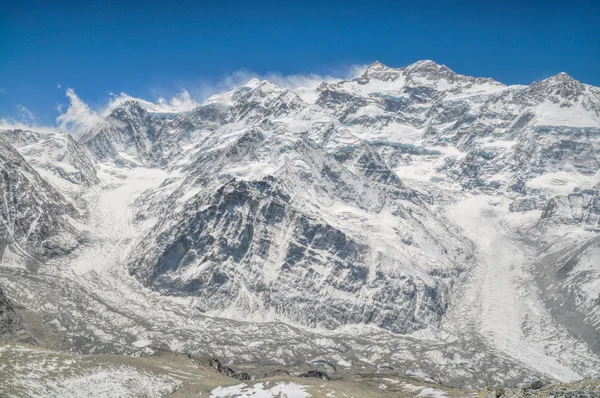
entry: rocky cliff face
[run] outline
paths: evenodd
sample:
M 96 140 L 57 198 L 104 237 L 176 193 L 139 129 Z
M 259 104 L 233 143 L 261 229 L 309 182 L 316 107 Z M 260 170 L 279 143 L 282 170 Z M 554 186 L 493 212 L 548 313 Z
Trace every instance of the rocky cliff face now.
M 9 258 L 9 252 L 18 255 L 30 256 L 34 259 L 40 260 L 67 253 L 73 250 L 77 245 L 75 230 L 69 225 L 68 217 L 77 217 L 77 211 L 65 198 L 60 192 L 39 175 L 11 145 L 0 139 L 0 184 L 2 195 L 0 210 L 0 257 Z
M 125 101 L 114 109 L 105 119 L 103 123 L 78 137 L 78 142 L 89 149 L 96 159 L 114 162 L 119 165 L 127 166 L 144 165 L 153 166 L 157 160 L 152 156 L 152 146 L 157 141 L 163 130 L 167 128 L 169 121 L 159 117 L 154 117 L 150 114 L 136 101 Z
M 34 339 L 30 335 L 23 326 L 20 318 L 17 313 L 16 313 L 12 304 L 5 295 L 0 287 L 0 340 L 19 341 L 19 342 L 34 343 Z

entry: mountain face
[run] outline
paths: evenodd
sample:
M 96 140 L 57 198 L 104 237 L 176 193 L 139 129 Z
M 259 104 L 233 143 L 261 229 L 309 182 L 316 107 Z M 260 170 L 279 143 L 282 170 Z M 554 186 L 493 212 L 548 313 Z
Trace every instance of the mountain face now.
M 600 90 L 561 74 L 527 86 L 507 86 L 492 79 L 464 76 L 431 61 L 421 61 L 403 68 L 390 68 L 376 61 L 354 80 L 321 83 L 316 89 L 291 89 L 255 79 L 234 90 L 216 95 L 192 111 L 164 115 L 132 99 L 118 105 L 94 128 L 74 138 L 66 134 L 28 131 L 0 131 L 0 169 L 4 175 L 5 219 L 1 250 L 20 251 L 47 263 L 38 270 L 45 278 L 5 271 L 10 294 L 20 294 L 18 302 L 35 307 L 82 352 L 108 346 L 115 352 L 128 352 L 128 346 L 151 338 L 174 349 L 247 360 L 267 357 L 268 366 L 294 366 L 308 362 L 339 369 L 396 369 L 449 383 L 521 382 L 533 377 L 565 380 L 597 376 L 600 363 L 599 221 L 600 217 Z M 26 278 L 25 289 L 45 291 L 39 298 L 19 292 L 15 287 Z M 69 318 L 58 313 L 56 303 L 71 309 Z M 76 238 L 79 225 L 85 223 L 86 239 Z M 197 335 L 213 336 L 198 347 Z M 73 297 L 88 303 L 84 309 Z
M 77 216 L 77 211 L 58 190 L 41 177 L 39 173 L 10 145 L 0 138 L 0 185 L 2 189 L 2 203 L 0 207 L 0 254 L 4 261 L 10 261 L 13 255 L 25 257 L 35 261 L 65 254 L 73 250 L 77 245 L 76 232 L 68 220 Z
M 449 303 L 448 290 L 464 270 L 468 269 L 472 248 L 449 230 L 430 211 L 437 203 L 429 196 L 407 186 L 392 169 L 407 167 L 427 153 L 423 145 L 439 147 L 438 155 L 452 146 L 464 151 L 462 156 L 446 157 L 436 171 L 472 191 L 507 193 L 513 212 L 537 209 L 550 199 L 542 220 L 562 198 L 551 199 L 545 189 L 532 183 L 542 176 L 572 168 L 579 174 L 593 176 L 598 168 L 597 91 L 562 74 L 527 87 L 508 87 L 492 80 L 463 76 L 428 60 L 398 70 L 375 63 L 355 80 L 320 84 L 315 103 L 306 103 L 293 91 L 255 80 L 230 94 L 219 109 L 202 107 L 177 121 L 177 125 L 198 126 L 196 136 L 205 135 L 194 147 L 180 186 L 162 202 L 149 207 L 170 208 L 168 218 L 159 222 L 130 254 L 129 270 L 146 284 L 168 294 L 198 295 L 204 299 L 203 311 L 235 310 L 244 313 L 264 313 L 302 324 L 332 328 L 345 324 L 372 323 L 396 332 L 410 332 L 440 322 Z M 587 127 L 541 124 L 547 115 L 538 110 L 557 105 L 566 113 L 585 111 L 594 122 Z
M 5 130 L 0 132 L 0 137 L 13 146 L 27 161 L 31 165 L 44 173 L 50 173 L 74 185 L 92 186 L 99 183 L 94 159 L 88 151 L 83 147 L 68 133 L 38 132 L 23 130 Z
M 117 164 L 126 166 L 147 165 L 153 165 L 154 161 L 151 152 L 152 145 L 156 142 L 165 121 L 149 114 L 141 105 L 134 101 L 125 101 L 113 110 L 99 126 L 79 136 L 79 142 L 90 150 L 97 159 L 113 161 Z
M 227 311 L 279 318 L 304 325 L 333 328 L 346 324 L 372 323 L 395 332 L 409 332 L 438 323 L 448 305 L 448 290 L 453 278 L 462 272 L 470 248 L 431 215 L 427 206 L 428 196 L 405 186 L 375 151 L 358 138 L 354 138 L 356 146 L 326 150 L 321 143 L 332 138 L 341 127 L 321 109 L 303 102 L 298 95 L 267 82 L 252 82 L 251 86 L 235 91 L 221 128 L 211 133 L 195 150 L 197 154 L 187 168 L 187 176 L 176 191 L 156 205 L 172 209 L 157 224 L 130 254 L 129 270 L 146 284 L 164 293 L 197 295 L 203 298 L 203 311 Z M 279 121 L 288 118 L 310 119 L 315 116 L 328 119 L 331 128 L 308 133 L 297 130 L 296 122 Z M 240 123 L 254 127 L 237 130 Z

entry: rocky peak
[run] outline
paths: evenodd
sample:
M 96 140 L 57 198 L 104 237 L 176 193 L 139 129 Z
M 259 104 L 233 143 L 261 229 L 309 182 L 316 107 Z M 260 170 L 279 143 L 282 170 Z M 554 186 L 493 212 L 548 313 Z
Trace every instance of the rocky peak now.
M 264 80 L 252 79 L 248 84 L 236 90 L 232 96 L 232 104 L 225 122 L 230 122 L 234 120 L 240 120 L 244 118 L 248 120 L 256 120 L 264 118 L 268 116 L 276 117 L 284 115 L 288 115 L 306 106 L 306 104 L 296 93 L 289 89 L 280 87 L 268 80 Z
M 233 94 L 232 98 L 234 102 L 244 101 L 245 100 L 257 98 L 264 98 L 269 96 L 282 94 L 281 93 L 286 90 L 278 86 L 269 80 L 261 80 L 254 78 L 249 81 L 243 86 L 236 90 Z
M 120 104 L 109 114 L 109 118 L 118 120 L 122 122 L 128 122 L 132 120 L 140 120 L 148 117 L 148 113 L 145 108 L 140 105 L 138 101 L 132 100 L 127 100 Z
M 382 71 L 383 70 L 389 69 L 388 67 L 379 61 L 376 61 L 369 65 L 365 71 L 365 73 Z
M 540 101 L 549 100 L 556 103 L 566 101 L 572 101 L 577 102 L 578 97 L 585 92 L 584 85 L 567 74 L 563 72 L 538 82 L 532 83 L 524 93 Z
M 29 130 L 15 129 L 6 130 L 0 131 L 0 137 L 4 138 L 7 142 L 15 147 L 26 145 L 38 142 L 41 140 L 42 133 L 36 132 Z
M 453 89 L 458 90 L 480 84 L 489 84 L 499 86 L 504 86 L 504 85 L 490 78 L 473 77 L 459 74 L 444 65 L 442 65 L 430 60 L 423 60 L 410 65 L 402 69 L 402 73 L 406 76 L 407 80 L 410 80 L 418 84 L 422 83 L 423 80 L 427 80 L 431 82 L 437 82 L 441 80 L 446 80 L 449 84 L 458 83 L 458 86 Z
M 374 79 L 384 81 L 395 81 L 400 75 L 399 71 L 396 69 L 388 67 L 379 61 L 375 61 L 375 62 L 368 66 L 364 73 L 356 79 L 359 83 L 363 84 L 367 83 L 370 79 Z
M 436 80 L 442 78 L 451 78 L 453 79 L 457 74 L 451 70 L 444 65 L 437 64 L 436 62 L 429 60 L 423 60 L 412 64 L 408 66 L 403 69 L 404 74 L 408 76 L 418 76 L 427 77 L 432 80 Z

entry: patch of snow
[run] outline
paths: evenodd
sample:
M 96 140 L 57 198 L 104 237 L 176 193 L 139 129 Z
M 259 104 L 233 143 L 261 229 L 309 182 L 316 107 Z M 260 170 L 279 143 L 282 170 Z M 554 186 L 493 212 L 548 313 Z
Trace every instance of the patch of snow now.
M 313 396 L 306 391 L 307 386 L 291 382 L 279 382 L 267 387 L 262 383 L 257 383 L 253 386 L 248 386 L 246 383 L 228 387 L 219 387 L 210 391 L 210 398 L 226 398 L 230 397 L 249 398 L 273 398 L 277 397 L 286 398 L 307 398 Z

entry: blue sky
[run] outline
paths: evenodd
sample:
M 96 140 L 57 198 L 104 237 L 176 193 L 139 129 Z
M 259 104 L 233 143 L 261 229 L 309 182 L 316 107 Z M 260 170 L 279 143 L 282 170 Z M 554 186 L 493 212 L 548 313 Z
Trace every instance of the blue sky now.
M 401 67 L 421 59 L 431 59 L 463 74 L 493 78 L 508 84 L 528 84 L 563 71 L 583 82 L 600 86 L 600 1 L 372 1 L 368 2 L 334 1 L 313 1 L 301 2 L 271 1 L 169 2 L 165 1 L 39 2 L 22 0 L 2 3 L 0 17 L 0 117 L 17 120 L 35 118 L 36 123 L 55 124 L 59 104 L 68 104 L 64 89 L 70 87 L 93 108 L 99 108 L 108 102 L 111 93 L 124 93 L 152 100 L 162 96 L 168 98 L 185 89 L 198 101 L 211 90 L 224 87 L 223 80 L 241 70 L 264 76 L 272 72 L 282 76 L 307 74 L 344 76 L 353 65 L 363 65 L 378 60 L 390 66 Z

